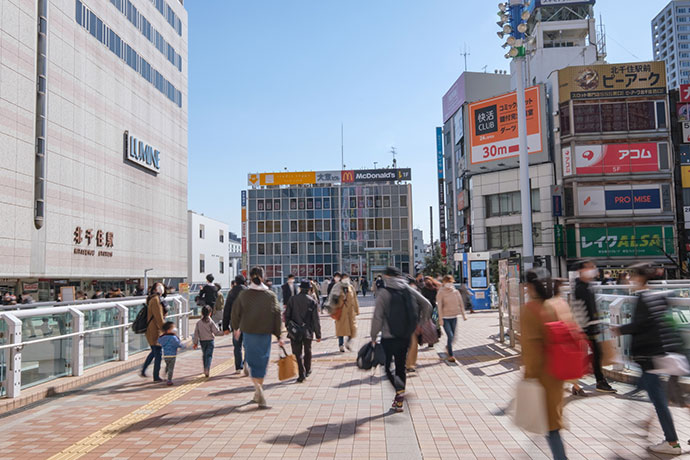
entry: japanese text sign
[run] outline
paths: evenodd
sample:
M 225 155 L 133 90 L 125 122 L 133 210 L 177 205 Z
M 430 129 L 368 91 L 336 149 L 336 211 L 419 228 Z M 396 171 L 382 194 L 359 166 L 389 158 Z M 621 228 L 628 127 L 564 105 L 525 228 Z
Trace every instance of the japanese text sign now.
M 657 143 L 640 143 L 636 144 L 615 144 L 579 145 L 574 147 L 574 158 L 575 174 L 600 174 L 642 172 L 654 172 L 659 171 L 659 149 Z
M 580 257 L 602 258 L 623 257 L 658 256 L 664 256 L 664 251 L 669 254 L 675 254 L 673 227 L 651 226 L 628 227 L 608 227 L 580 228 Z
M 680 102 L 690 102 L 690 84 L 684 84 L 680 85 L 680 95 L 679 93 L 680 98 Z
M 577 66 L 568 67 L 559 71 L 559 96 L 560 102 L 579 99 L 589 99 L 666 95 L 666 74 L 664 61 L 652 61 L 635 63 Z
M 496 97 L 476 102 L 469 105 L 468 111 L 469 115 L 470 163 L 474 165 L 519 156 L 519 151 L 517 113 L 517 94 L 513 92 Z M 529 154 L 541 153 L 543 149 L 541 127 L 540 86 L 534 86 L 527 89 L 525 93 L 525 105 L 527 120 L 527 141 Z

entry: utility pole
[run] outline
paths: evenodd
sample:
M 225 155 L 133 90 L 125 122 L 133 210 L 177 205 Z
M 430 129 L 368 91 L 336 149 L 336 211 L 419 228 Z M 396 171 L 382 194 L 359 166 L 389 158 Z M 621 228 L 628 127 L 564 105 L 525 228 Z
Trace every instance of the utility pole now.
M 431 253 L 432 257 L 434 256 L 435 252 L 435 247 L 433 237 L 433 207 L 431 206 L 429 207 L 430 211 L 430 229 L 431 249 Z

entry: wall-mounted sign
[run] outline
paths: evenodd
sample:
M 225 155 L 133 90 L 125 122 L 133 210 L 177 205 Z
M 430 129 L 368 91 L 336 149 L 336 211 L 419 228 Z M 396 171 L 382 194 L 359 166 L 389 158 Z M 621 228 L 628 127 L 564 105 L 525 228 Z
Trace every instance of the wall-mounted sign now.
M 127 160 L 140 166 L 157 173 L 160 171 L 160 151 L 137 137 L 130 135 L 128 131 L 124 131 L 124 153 Z
M 636 144 L 615 144 L 577 145 L 574 149 L 574 174 L 599 174 L 642 172 L 654 172 L 659 171 L 659 143 L 638 143 Z
M 464 135 L 463 116 L 463 112 L 462 108 L 454 115 L 454 134 L 455 144 L 458 144 Z
M 507 94 L 469 104 L 468 109 L 469 118 L 470 164 L 475 165 L 482 163 L 497 161 L 518 156 L 519 152 L 517 121 L 517 97 L 515 91 Z M 525 108 L 527 116 L 527 141 L 529 154 L 541 153 L 543 149 L 542 141 L 541 96 L 539 86 L 534 86 L 527 89 L 525 93 Z
M 580 252 L 579 257 L 605 258 L 622 257 L 658 256 L 665 256 L 665 253 L 675 254 L 673 226 L 644 226 L 634 227 L 626 226 L 624 227 L 598 227 L 580 228 Z
M 569 176 L 573 174 L 573 165 L 572 150 L 569 146 L 562 149 L 562 156 L 563 176 Z
M 690 122 L 683 122 L 682 125 L 682 129 L 683 143 L 690 143 Z
M 662 208 L 661 191 L 659 185 L 629 186 L 610 185 L 606 186 L 578 187 L 577 192 L 579 216 L 608 215 L 625 215 L 659 213 Z
M 686 229 L 690 229 L 690 206 L 685 206 L 683 207 L 684 215 L 684 228 Z
M 559 85 L 559 99 L 561 103 L 570 100 L 595 99 L 621 97 L 652 96 L 666 96 L 666 74 L 664 61 L 651 61 L 634 63 L 575 66 L 565 68 L 558 71 Z
M 382 169 L 360 170 L 331 171 L 276 172 L 270 173 L 248 174 L 248 186 L 304 185 L 332 183 L 358 183 L 377 182 L 400 181 L 407 181 L 411 180 L 411 169 L 407 168 L 399 169 Z
M 107 232 L 99 229 L 95 230 L 91 228 L 85 229 L 78 225 L 73 232 L 73 243 L 78 247 L 74 247 L 73 253 L 79 255 L 105 257 L 113 257 L 112 251 L 99 249 L 103 247 L 108 248 L 113 248 L 114 244 L 114 236 L 113 232 Z M 91 248 L 93 242 L 94 249 Z M 82 247 L 83 244 L 86 248 Z
M 685 165 L 681 166 L 681 179 L 682 187 L 685 188 L 690 188 L 690 166 L 686 166 Z
M 680 102 L 687 103 L 685 102 L 690 102 L 690 84 L 681 84 L 680 87 L 679 98 L 680 96 Z
M 241 194 L 241 260 L 242 268 L 245 272 L 248 264 L 247 229 L 247 191 L 242 189 Z

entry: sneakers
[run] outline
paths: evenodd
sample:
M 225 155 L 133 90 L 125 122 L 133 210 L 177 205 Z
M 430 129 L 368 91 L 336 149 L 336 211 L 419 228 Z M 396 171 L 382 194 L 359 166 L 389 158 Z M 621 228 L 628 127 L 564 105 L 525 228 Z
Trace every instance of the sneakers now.
M 258 404 L 259 408 L 265 408 L 267 407 L 267 403 L 265 398 L 264 395 L 263 389 L 260 387 L 257 391 L 255 395 L 255 402 Z
M 601 382 L 597 383 L 596 387 L 596 391 L 604 393 L 617 393 L 617 390 L 613 389 L 606 381 Z
M 166 383 L 167 386 L 171 386 L 173 385 L 173 381 L 172 380 L 168 380 Z
M 344 346 L 340 346 L 339 349 L 340 352 L 343 353 L 345 352 L 345 350 Z
M 244 369 L 243 367 L 244 376 L 249 376 L 249 366 L 245 364 Z
M 680 455 L 682 452 L 680 445 L 677 442 L 674 446 L 664 440 L 658 444 L 650 446 L 649 450 L 655 453 L 665 454 L 672 455 Z
M 410 368 L 406 368 L 406 373 L 410 374 L 412 373 L 416 373 L 416 369 L 415 368 L 409 367 Z
M 398 392 L 397 392 L 395 397 L 393 401 L 391 409 L 395 412 L 399 412 L 397 413 L 403 412 L 404 398 L 404 391 L 400 391 Z
M 456 360 L 453 356 L 449 356 L 447 359 L 448 362 L 452 363 L 456 362 Z
M 348 351 L 352 351 L 351 344 L 352 340 L 350 339 L 348 339 L 345 345 L 345 347 L 347 350 Z

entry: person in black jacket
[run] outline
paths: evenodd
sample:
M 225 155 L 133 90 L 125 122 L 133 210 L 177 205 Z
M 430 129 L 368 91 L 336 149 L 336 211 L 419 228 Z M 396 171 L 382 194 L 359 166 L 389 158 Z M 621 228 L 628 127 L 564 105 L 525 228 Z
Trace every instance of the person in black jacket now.
M 232 305 L 242 291 L 247 290 L 245 278 L 241 275 L 237 275 L 235 278 L 235 284 L 229 293 L 224 306 L 222 328 L 226 336 L 231 333 L 231 325 Z M 233 333 L 234 362 L 235 360 L 236 373 L 238 373 L 244 369 L 244 362 L 242 352 L 243 340 L 243 336 L 240 332 L 239 338 L 235 338 Z M 246 369 L 244 374 L 247 375 Z
M 289 274 L 287 278 L 287 282 L 281 286 L 282 290 L 282 301 L 284 306 L 288 306 L 287 305 L 291 297 L 297 294 L 297 289 L 294 284 L 295 282 L 295 277 L 293 274 Z
M 603 374 L 601 363 L 602 357 L 602 351 L 598 340 L 601 332 L 599 315 L 594 294 L 590 288 L 590 284 L 599 274 L 597 267 L 591 260 L 583 260 L 577 266 L 579 277 L 576 282 L 575 293 L 576 304 L 582 312 L 582 315 L 587 318 L 583 328 L 588 337 L 591 349 L 593 354 L 592 365 L 596 380 L 596 390 L 605 393 L 616 393 L 617 391 L 610 386 Z
M 289 330 L 289 324 L 291 320 L 298 326 L 300 326 L 303 332 L 300 337 L 294 337 L 289 333 L 291 341 L 291 345 L 292 351 L 297 360 L 299 372 L 298 383 L 302 383 L 311 373 L 311 366 L 312 354 L 311 349 L 312 341 L 315 335 L 318 343 L 321 339 L 321 329 L 317 302 L 308 294 L 311 286 L 309 281 L 303 280 L 300 284 L 300 293 L 290 298 L 288 302 L 285 314 L 285 323 Z M 301 355 L 304 349 L 304 357 Z
M 631 348 L 631 354 L 634 360 L 642 368 L 642 375 L 638 383 L 638 388 L 646 390 L 654 406 L 666 440 L 649 448 L 652 452 L 673 455 L 680 455 L 681 451 L 672 416 L 668 407 L 668 401 L 658 374 L 651 372 L 655 369 L 654 358 L 662 356 L 668 353 L 677 353 L 682 350 L 682 339 L 668 319 L 669 310 L 666 298 L 666 293 L 647 290 L 647 281 L 653 277 L 653 272 L 649 267 L 639 266 L 633 268 L 632 284 L 639 290 L 638 298 L 631 323 L 612 329 L 615 335 L 632 335 Z
M 214 278 L 212 274 L 208 274 L 206 277 L 207 283 L 200 291 L 198 298 L 204 305 L 210 306 L 213 311 L 218 293 L 218 288 L 213 284 Z

